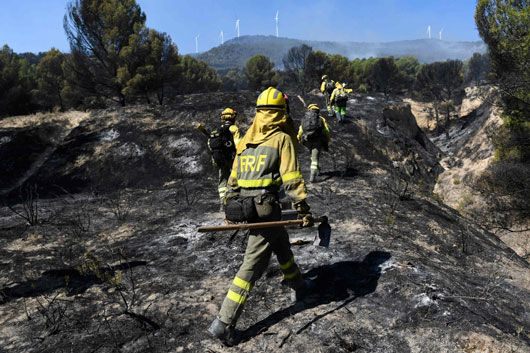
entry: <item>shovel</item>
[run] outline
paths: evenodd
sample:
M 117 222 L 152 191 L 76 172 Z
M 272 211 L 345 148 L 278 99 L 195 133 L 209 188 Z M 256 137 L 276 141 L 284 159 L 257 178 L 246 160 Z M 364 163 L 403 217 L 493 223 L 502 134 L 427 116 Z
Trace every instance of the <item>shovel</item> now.
M 202 227 L 198 228 L 198 232 L 212 232 L 232 230 L 237 230 L 258 229 L 278 227 L 283 226 L 298 225 L 302 225 L 303 220 L 298 220 L 275 221 L 271 222 L 250 223 L 240 224 L 234 224 L 219 226 L 214 226 Z M 315 218 L 314 221 L 316 223 L 320 223 L 318 227 L 318 237 L 320 240 L 319 246 L 323 246 L 328 247 L 331 234 L 331 228 L 328 222 L 327 215 L 319 218 Z

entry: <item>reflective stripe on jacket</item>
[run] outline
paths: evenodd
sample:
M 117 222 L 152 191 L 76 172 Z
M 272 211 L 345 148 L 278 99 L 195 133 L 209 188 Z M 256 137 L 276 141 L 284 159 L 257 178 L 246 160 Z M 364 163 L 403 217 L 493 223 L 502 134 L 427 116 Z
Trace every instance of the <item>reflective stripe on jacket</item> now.
M 295 203 L 307 198 L 307 193 L 305 184 L 300 169 L 294 144 L 289 135 L 283 132 L 279 131 L 267 140 L 259 145 L 253 146 L 248 146 L 243 152 L 236 156 L 232 167 L 232 171 L 228 183 L 228 187 L 232 189 L 243 188 L 266 188 L 277 191 L 282 184 L 286 193 Z

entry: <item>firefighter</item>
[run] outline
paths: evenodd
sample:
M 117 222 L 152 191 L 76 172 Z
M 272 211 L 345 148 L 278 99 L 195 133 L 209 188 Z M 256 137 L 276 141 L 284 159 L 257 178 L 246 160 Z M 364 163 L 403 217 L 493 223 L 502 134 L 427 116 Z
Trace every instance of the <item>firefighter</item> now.
M 321 91 L 324 95 L 326 99 L 327 110 L 328 112 L 328 117 L 334 116 L 333 115 L 333 108 L 331 103 L 330 102 L 330 97 L 332 93 L 335 88 L 335 83 L 334 81 L 329 79 L 328 75 L 323 75 L 322 77 L 322 81 L 320 89 Z
M 335 106 L 335 116 L 339 123 L 344 123 L 345 119 L 346 107 L 348 98 L 347 93 L 342 85 L 338 82 L 335 83 L 335 88 L 332 93 L 330 99 L 331 104 Z
M 227 184 L 235 154 L 235 147 L 241 139 L 239 128 L 235 124 L 235 120 L 237 116 L 237 112 L 231 108 L 226 108 L 221 114 L 222 125 L 217 130 L 213 131 L 208 142 L 212 155 L 213 162 L 218 169 L 219 177 L 218 191 L 221 203 L 221 212 L 224 208 L 224 200 L 227 188 Z
M 297 137 L 298 141 L 308 148 L 311 154 L 310 181 L 312 183 L 317 181 L 317 176 L 319 173 L 319 157 L 322 150 L 327 151 L 330 138 L 330 132 L 326 120 L 320 114 L 319 106 L 315 104 L 310 104 L 307 108 L 307 114 L 302 118 Z
M 227 219 L 231 205 L 242 198 L 253 199 L 257 215 L 254 219 L 246 220 L 250 223 L 281 220 L 281 211 L 278 200 L 278 192 L 282 184 L 285 191 L 292 200 L 300 218 L 303 219 L 303 228 L 314 224 L 310 208 L 306 202 L 307 194 L 306 187 L 300 170 L 296 152 L 298 145 L 293 121 L 286 115 L 286 102 L 282 92 L 270 86 L 258 96 L 256 108 L 256 115 L 252 125 L 237 147 L 237 154 L 232 167 L 226 198 Z M 225 298 L 217 318 L 212 323 L 208 331 L 227 345 L 236 344 L 238 340 L 235 336 L 235 326 L 254 284 L 262 275 L 267 267 L 272 254 L 276 255 L 285 281 L 294 290 L 291 299 L 295 302 L 304 298 L 310 290 L 311 282 L 303 279 L 290 248 L 289 236 L 284 227 L 272 228 L 251 230 L 248 240 L 243 262 L 232 283 Z

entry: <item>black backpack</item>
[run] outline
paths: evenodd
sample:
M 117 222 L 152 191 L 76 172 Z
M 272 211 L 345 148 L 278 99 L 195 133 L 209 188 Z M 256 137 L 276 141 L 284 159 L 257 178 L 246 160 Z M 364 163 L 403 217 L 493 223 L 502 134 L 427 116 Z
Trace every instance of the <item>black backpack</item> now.
M 335 83 L 332 81 L 328 81 L 326 84 L 326 91 L 328 94 L 332 94 L 333 90 L 334 92 L 335 87 Z
M 321 119 L 317 110 L 309 110 L 303 118 L 301 123 L 303 131 L 303 135 L 306 141 L 314 141 L 320 139 L 322 135 L 323 127 L 323 123 Z
M 348 97 L 345 91 L 343 90 L 339 90 L 336 95 L 335 100 L 338 106 L 345 106 L 347 102 L 348 98 Z
M 232 134 L 229 129 L 232 124 L 222 124 L 218 129 L 211 131 L 210 136 L 208 142 L 208 146 L 212 154 L 214 162 L 218 165 L 229 163 L 233 161 L 236 152 L 235 145 Z

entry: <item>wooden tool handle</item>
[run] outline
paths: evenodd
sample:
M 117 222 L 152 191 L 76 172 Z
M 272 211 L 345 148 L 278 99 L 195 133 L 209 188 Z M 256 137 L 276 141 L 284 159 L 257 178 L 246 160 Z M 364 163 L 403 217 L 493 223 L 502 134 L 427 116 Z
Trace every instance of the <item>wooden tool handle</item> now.
M 197 129 L 203 133 L 206 137 L 210 137 L 210 134 L 202 124 L 198 123 L 196 126 Z
M 303 222 L 302 218 L 299 220 L 275 221 L 271 222 L 249 223 L 218 226 L 200 227 L 197 232 L 212 232 L 232 230 L 240 229 L 241 230 L 267 228 L 294 225 L 301 225 Z M 327 217 L 315 218 L 313 222 L 318 223 L 327 222 Z

